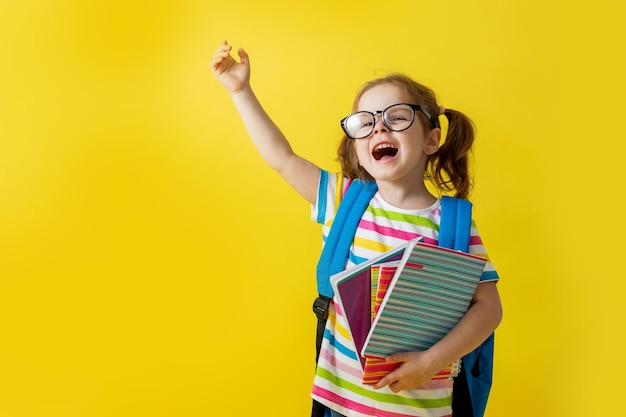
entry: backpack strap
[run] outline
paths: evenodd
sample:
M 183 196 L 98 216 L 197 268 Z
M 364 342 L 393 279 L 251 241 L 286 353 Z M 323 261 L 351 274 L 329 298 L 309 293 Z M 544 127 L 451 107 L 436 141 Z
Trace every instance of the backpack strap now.
M 439 246 L 455 250 L 459 250 L 467 253 L 469 249 L 469 243 L 471 224 L 472 203 L 468 201 L 443 195 L 441 206 L 441 216 L 439 235 Z
M 317 265 L 317 285 L 319 297 L 314 301 L 313 310 L 319 318 L 326 319 L 328 306 L 334 294 L 329 278 L 334 274 L 342 271 L 345 267 L 349 254 L 349 249 L 354 238 L 359 222 L 371 199 L 377 191 L 377 186 L 374 181 L 354 180 L 349 186 L 340 204 L 332 224 Z
M 479 347 L 462 358 L 461 372 L 454 382 L 453 394 L 453 415 L 458 414 L 464 416 L 483 417 L 492 383 L 494 347 L 494 334 L 492 333 Z M 450 197 L 442 197 L 442 215 L 439 234 L 439 246 L 461 251 L 468 252 L 471 226 L 471 214 L 472 206 L 469 201 Z
M 316 342 L 316 362 L 318 361 L 329 308 L 334 292 L 330 283 L 330 277 L 344 269 L 349 255 L 349 250 L 361 218 L 371 199 L 377 191 L 377 186 L 374 181 L 354 180 L 350 184 L 339 205 L 317 265 L 317 284 L 319 296 L 315 300 L 313 304 L 313 311 L 317 317 Z M 330 417 L 330 409 L 313 399 L 311 417 Z M 340 184 L 337 185 L 337 202 L 341 194 Z

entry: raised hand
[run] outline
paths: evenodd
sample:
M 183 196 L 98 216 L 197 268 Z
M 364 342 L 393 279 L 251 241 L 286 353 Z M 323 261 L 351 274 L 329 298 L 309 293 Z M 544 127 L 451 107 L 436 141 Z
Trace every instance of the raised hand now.
M 320 174 L 320 168 L 295 153 L 284 135 L 265 111 L 254 93 L 250 83 L 250 67 L 248 55 L 242 48 L 238 49 L 239 63 L 231 55 L 232 47 L 224 40 L 218 48 L 211 62 L 211 67 L 218 81 L 228 90 L 247 131 L 254 145 L 265 162 L 302 196 L 313 205 L 317 200 L 317 190 Z
M 231 55 L 232 46 L 227 43 L 227 41 L 223 41 L 216 51 L 211 63 L 211 67 L 216 77 L 223 86 L 232 94 L 237 93 L 249 87 L 250 75 L 250 67 L 249 58 L 246 52 L 240 47 L 237 52 L 241 62 L 237 62 Z

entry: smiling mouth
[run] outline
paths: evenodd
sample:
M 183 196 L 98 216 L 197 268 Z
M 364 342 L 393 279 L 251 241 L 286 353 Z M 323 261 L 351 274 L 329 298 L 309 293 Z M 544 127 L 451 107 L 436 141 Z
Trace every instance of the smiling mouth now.
M 382 144 L 377 146 L 372 153 L 375 160 L 379 161 L 386 157 L 392 158 L 396 156 L 398 152 L 398 148 L 396 148 L 389 144 Z

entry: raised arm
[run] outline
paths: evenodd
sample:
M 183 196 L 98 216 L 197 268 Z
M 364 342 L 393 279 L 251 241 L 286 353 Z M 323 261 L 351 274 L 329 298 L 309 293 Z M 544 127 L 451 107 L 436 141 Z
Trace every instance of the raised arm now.
M 222 85 L 229 91 L 246 129 L 254 145 L 261 156 L 269 166 L 273 169 L 303 197 L 313 205 L 316 201 L 320 170 L 316 165 L 294 153 L 288 141 L 260 104 L 250 85 L 250 64 L 248 55 L 241 47 L 238 51 L 239 63 L 231 55 L 232 48 L 225 40 L 218 48 L 211 62 L 211 67 L 215 75 Z

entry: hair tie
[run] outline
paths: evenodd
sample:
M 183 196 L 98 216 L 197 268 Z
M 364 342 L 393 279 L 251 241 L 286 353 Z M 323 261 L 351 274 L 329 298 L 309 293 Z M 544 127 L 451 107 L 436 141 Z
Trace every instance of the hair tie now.
M 446 108 L 445 107 L 440 105 L 439 108 L 439 115 L 444 115 L 446 110 Z

